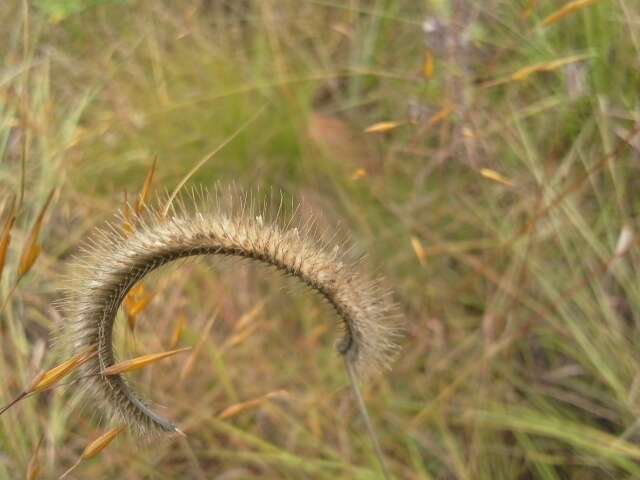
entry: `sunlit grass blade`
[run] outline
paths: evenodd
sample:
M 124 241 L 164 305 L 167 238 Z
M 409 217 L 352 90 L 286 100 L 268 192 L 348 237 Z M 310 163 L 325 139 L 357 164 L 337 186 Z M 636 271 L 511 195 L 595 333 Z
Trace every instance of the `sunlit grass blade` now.
M 121 362 L 110 366 L 101 371 L 101 375 L 114 375 L 128 372 L 143 368 L 165 358 L 184 352 L 191 350 L 191 346 L 178 349 L 159 353 L 145 355 Z
M 95 347 L 91 347 L 59 365 L 43 373 L 37 375 L 32 381 L 28 388 L 26 389 L 27 393 L 35 393 L 40 392 L 49 388 L 71 373 L 77 368 L 92 358 L 97 354 Z
M 285 390 L 277 390 L 266 394 L 254 399 L 234 404 L 227 407 L 217 416 L 221 419 L 228 419 L 236 416 L 240 414 L 257 408 L 268 400 L 275 398 L 287 396 L 288 392 Z
M 0 235 L 0 278 L 1 278 L 4 267 L 6 261 L 6 257 L 11 238 L 11 230 L 15 221 L 15 216 L 12 212 L 7 219 Z
M 41 470 L 42 472 L 42 467 L 39 460 L 39 456 L 42 443 L 44 438 L 44 434 L 40 439 L 31 457 L 27 466 L 26 477 L 25 475 L 26 480 L 37 480 L 40 476 Z
M 445 121 L 450 115 L 453 111 L 453 107 L 450 105 L 445 105 L 429 119 L 427 123 L 427 127 L 431 128 Z
M 25 390 L 0 410 L 0 416 L 14 405 L 29 395 L 40 392 L 49 388 L 61 380 L 87 361 L 97 354 L 94 346 L 78 354 L 70 359 L 51 369 L 46 371 L 42 371 L 35 375 L 35 376 Z
M 427 253 L 423 246 L 421 241 L 415 236 L 411 236 L 410 239 L 411 245 L 418 260 L 422 266 L 426 266 Z
M 513 187 L 513 182 L 498 172 L 494 170 L 486 168 L 482 168 L 479 172 L 483 177 L 504 185 L 509 187 Z
M 179 343 L 187 323 L 187 317 L 184 315 L 179 315 L 178 317 L 170 339 L 169 346 L 170 349 L 175 349 L 178 344 Z
M 74 465 L 73 465 L 58 478 L 61 480 L 65 478 L 83 461 L 90 459 L 96 456 L 106 448 L 107 448 L 112 441 L 124 430 L 124 426 L 119 426 L 121 427 L 114 428 L 106 432 L 86 446 L 84 450 Z
M 126 312 L 128 325 L 130 330 L 134 331 L 137 319 L 137 318 L 147 307 L 154 297 L 153 294 L 146 293 L 145 288 L 143 283 L 140 283 L 132 288 L 127 295 L 123 303 L 125 312 Z
M 384 122 L 379 122 L 372 125 L 368 127 L 363 131 L 366 133 L 382 133 L 390 131 L 395 129 L 404 124 L 404 122 L 394 121 L 382 121 Z
M 31 269 L 39 256 L 41 249 L 40 245 L 38 244 L 40 232 L 42 228 L 44 217 L 55 192 L 55 189 L 50 192 L 28 236 L 23 248 L 18 267 L 18 279 L 20 279 L 26 275 Z
M 435 68 L 435 62 L 433 54 L 429 51 L 427 51 L 424 60 L 423 64 L 422 71 L 423 76 L 427 79 L 431 79 L 433 77 Z
M 142 189 L 140 193 L 135 207 L 135 211 L 136 215 L 140 215 L 145 207 L 150 191 L 157 165 L 157 157 L 155 157 L 151 166 L 146 176 Z
M 562 7 L 546 17 L 540 24 L 545 27 L 551 25 L 572 14 L 586 7 L 596 3 L 596 2 L 600 0 L 575 0 L 568 3 Z

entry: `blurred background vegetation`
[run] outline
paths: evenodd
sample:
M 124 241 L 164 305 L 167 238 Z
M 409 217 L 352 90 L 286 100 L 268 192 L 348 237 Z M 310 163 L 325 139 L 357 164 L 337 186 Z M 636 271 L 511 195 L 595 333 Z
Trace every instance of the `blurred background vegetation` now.
M 120 0 L 3 0 L 0 11 L 0 221 L 4 226 L 15 205 L 17 217 L 1 279 L 0 348 L 0 405 L 10 402 L 39 370 L 56 365 L 49 333 L 65 317 L 59 301 L 69 263 L 91 230 L 138 193 L 155 158 L 154 191 L 172 190 L 194 165 L 229 139 L 229 143 L 199 169 L 188 185 L 237 184 L 250 190 L 274 188 L 302 201 L 301 214 L 317 213 L 322 230 L 340 226 L 352 235 L 355 255 L 366 253 L 372 269 L 386 276 L 407 322 L 403 350 L 392 371 L 366 383 L 364 392 L 394 479 L 640 479 L 640 284 L 639 280 L 640 140 L 632 135 L 639 122 L 640 5 L 634 0 L 485 0 L 197 0 L 184 2 Z M 130 332 L 124 316 L 119 322 L 121 357 L 167 349 L 173 343 L 196 346 L 197 356 L 177 357 L 131 376 L 141 390 L 189 435 L 143 441 L 124 433 L 95 459 L 81 463 L 72 478 L 208 478 L 380 479 L 372 451 L 333 344 L 337 333 L 329 308 L 273 273 L 243 263 L 200 261 L 164 270 L 144 284 L 152 299 Z M 34 478 L 57 478 L 106 427 L 92 409 L 79 409 L 71 388 L 60 387 L 23 401 L 0 418 L 0 479 L 24 478 L 30 461 L 41 469 Z M 40 230 L 41 254 L 16 288 L 20 256 L 38 214 L 51 190 L 56 189 Z

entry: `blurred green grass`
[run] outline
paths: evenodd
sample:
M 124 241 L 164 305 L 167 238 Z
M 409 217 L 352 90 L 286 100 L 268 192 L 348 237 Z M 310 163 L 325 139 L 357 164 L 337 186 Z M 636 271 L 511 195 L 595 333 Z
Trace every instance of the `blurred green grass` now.
M 596 2 L 543 29 L 541 23 L 564 2 L 490 0 L 479 6 L 464 0 L 417 2 L 407 0 L 187 2 L 41 0 L 35 3 L 8 1 L 0 9 L 0 206 L 4 222 L 11 196 L 20 197 L 24 158 L 25 189 L 0 290 L 3 299 L 11 293 L 21 246 L 49 190 L 59 188 L 42 237 L 44 252 L 1 314 L 0 404 L 10 401 L 39 369 L 54 365 L 47 333 L 63 316 L 51 303 L 60 298 L 67 263 L 91 229 L 138 192 L 153 158 L 159 159 L 155 189 L 171 190 L 190 169 L 264 106 L 264 112 L 196 174 L 189 184 L 237 183 L 250 189 L 275 187 L 304 201 L 301 213 L 320 212 L 320 228 L 331 229 L 338 223 L 352 235 L 356 255 L 366 252 L 371 266 L 388 278 L 408 324 L 402 354 L 390 372 L 366 384 L 365 395 L 395 479 L 562 479 L 639 478 L 638 387 L 639 225 L 640 191 L 637 141 L 616 150 L 638 122 L 640 8 L 630 0 Z M 166 438 L 148 443 L 126 435 L 77 471 L 80 478 L 379 478 L 375 461 L 333 346 L 332 312 L 285 281 L 245 264 L 201 262 L 166 270 L 148 283 L 156 298 L 140 320 L 135 340 L 121 331 L 122 355 L 164 349 L 179 315 L 189 318 L 183 344 L 194 345 L 216 306 L 221 309 L 194 373 L 181 384 L 179 359 L 133 377 L 143 391 L 189 432 L 188 440 Z M 0 478 L 20 478 L 42 434 L 43 479 L 59 475 L 104 427 L 77 408 L 71 392 L 61 388 L 23 402 L 0 418 Z M 283 389 L 289 394 L 225 421 L 216 417 L 227 406 Z M 577 55 L 583 60 L 507 82 L 516 71 Z M 264 300 L 250 332 L 237 331 L 238 319 Z M 402 125 L 384 134 L 365 134 L 364 129 L 380 121 L 397 121 Z M 433 59 L 433 73 L 424 72 L 427 55 Z M 238 334 L 243 341 L 225 347 Z

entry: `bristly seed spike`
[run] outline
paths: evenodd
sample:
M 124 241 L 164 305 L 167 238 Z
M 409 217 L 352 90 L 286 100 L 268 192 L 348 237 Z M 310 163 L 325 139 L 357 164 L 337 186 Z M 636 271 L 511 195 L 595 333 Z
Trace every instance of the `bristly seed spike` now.
M 141 433 L 160 431 L 181 433 L 173 423 L 157 415 L 143 402 L 119 373 L 104 375 L 116 362 L 113 344 L 113 328 L 118 310 L 131 289 L 149 273 L 168 263 L 203 255 L 230 257 L 256 262 L 273 268 L 285 275 L 294 277 L 304 286 L 320 295 L 335 311 L 344 326 L 344 336 L 339 345 L 339 351 L 355 373 L 361 376 L 387 367 L 397 351 L 395 344 L 398 323 L 395 319 L 396 310 L 385 288 L 359 271 L 360 262 L 351 262 L 342 229 L 332 231 L 330 235 L 321 235 L 316 218 L 299 220 L 299 204 L 291 200 L 291 210 L 284 213 L 285 197 L 281 192 L 275 213 L 270 216 L 272 190 L 261 199 L 230 185 L 224 190 L 217 186 L 212 193 L 202 188 L 192 188 L 168 202 L 166 192 L 153 201 L 146 201 L 131 233 L 123 232 L 122 214 L 94 234 L 81 251 L 66 301 L 69 318 L 61 337 L 76 354 L 96 344 L 98 353 L 79 367 L 82 383 L 102 407 L 97 408 Z

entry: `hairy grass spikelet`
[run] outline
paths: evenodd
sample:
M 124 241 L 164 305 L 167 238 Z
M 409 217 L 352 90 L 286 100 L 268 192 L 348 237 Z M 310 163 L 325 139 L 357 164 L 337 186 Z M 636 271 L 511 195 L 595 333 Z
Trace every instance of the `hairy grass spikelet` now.
M 238 257 L 264 264 L 296 279 L 326 300 L 334 309 L 344 326 L 344 335 L 336 348 L 359 377 L 388 365 L 396 351 L 395 337 L 398 329 L 394 307 L 386 290 L 380 284 L 361 273 L 357 263 L 347 260 L 344 244 L 326 239 L 315 233 L 314 222 L 299 223 L 295 214 L 283 216 L 283 199 L 271 209 L 235 192 L 222 193 L 216 188 L 215 194 L 201 193 L 178 199 L 168 210 L 159 203 L 148 205 L 137 219 L 134 230 L 117 226 L 127 223 L 119 219 L 97 234 L 84 252 L 74 272 L 68 300 L 69 318 L 61 338 L 65 345 L 78 352 L 96 344 L 98 355 L 81 366 L 82 382 L 91 398 L 98 401 L 116 421 L 125 423 L 141 433 L 157 431 L 179 432 L 174 424 L 156 414 L 139 397 L 120 374 L 103 375 L 116 363 L 113 345 L 113 328 L 118 309 L 133 287 L 149 273 L 166 264 L 182 258 L 204 255 Z

